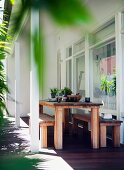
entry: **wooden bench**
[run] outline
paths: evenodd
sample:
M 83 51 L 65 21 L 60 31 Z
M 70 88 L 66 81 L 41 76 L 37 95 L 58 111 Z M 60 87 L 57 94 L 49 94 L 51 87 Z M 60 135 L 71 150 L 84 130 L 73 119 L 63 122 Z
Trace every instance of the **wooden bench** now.
M 100 146 L 102 147 L 106 147 L 106 128 L 109 126 L 113 127 L 112 128 L 112 138 L 113 146 L 116 147 L 120 147 L 120 126 L 122 122 L 123 121 L 115 120 L 109 120 L 101 119 L 100 122 Z
M 106 129 L 109 126 L 113 127 L 112 128 L 112 136 L 113 146 L 115 147 L 119 147 L 120 145 L 120 126 L 122 122 L 123 121 L 115 120 L 107 120 L 100 117 L 100 146 L 102 147 L 106 147 L 106 136 L 107 138 Z M 73 114 L 73 132 L 76 133 L 77 133 L 78 127 L 78 122 L 81 121 L 83 122 L 83 125 L 84 131 L 88 131 L 88 122 L 91 122 L 91 115 L 89 114 Z
M 48 136 L 47 132 L 47 128 L 50 126 L 54 126 L 55 124 L 55 122 L 54 117 L 46 114 L 40 114 L 39 121 L 39 125 L 41 132 L 41 147 L 47 147 L 47 134 Z

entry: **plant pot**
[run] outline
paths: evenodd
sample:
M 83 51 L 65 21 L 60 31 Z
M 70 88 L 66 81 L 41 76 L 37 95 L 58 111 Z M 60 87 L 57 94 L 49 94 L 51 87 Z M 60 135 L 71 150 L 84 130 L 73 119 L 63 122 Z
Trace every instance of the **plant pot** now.
M 55 98 L 57 96 L 55 94 L 51 93 L 51 98 Z

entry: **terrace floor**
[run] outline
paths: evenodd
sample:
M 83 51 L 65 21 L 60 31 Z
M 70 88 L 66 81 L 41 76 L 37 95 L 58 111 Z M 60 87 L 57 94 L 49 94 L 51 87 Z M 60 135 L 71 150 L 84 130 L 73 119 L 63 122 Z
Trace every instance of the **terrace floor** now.
M 106 148 L 95 149 L 91 149 L 90 144 L 90 139 L 89 135 L 83 137 L 82 129 L 79 129 L 79 133 L 78 136 L 73 136 L 71 132 L 71 124 L 70 127 L 70 133 L 64 135 L 64 140 L 63 142 L 64 146 L 63 150 L 55 150 L 53 146 L 53 129 L 49 128 L 48 138 L 49 140 L 48 145 L 48 149 L 41 149 L 39 153 L 34 154 L 30 153 L 30 144 L 29 129 L 27 123 L 28 123 L 27 119 L 21 119 L 21 127 L 17 128 L 15 125 L 15 120 L 12 118 L 6 118 L 4 124 L 0 129 L 0 169 L 3 170 L 33 170 L 37 169 L 50 170 L 73 170 L 71 169 L 78 170 L 124 170 L 124 144 L 119 148 L 113 148 L 109 139 L 108 142 L 108 147 Z

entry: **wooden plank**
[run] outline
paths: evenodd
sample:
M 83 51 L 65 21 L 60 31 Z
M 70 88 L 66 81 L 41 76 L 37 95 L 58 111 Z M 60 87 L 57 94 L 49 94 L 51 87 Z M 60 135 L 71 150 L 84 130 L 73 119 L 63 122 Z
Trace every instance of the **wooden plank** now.
M 63 118 L 62 114 L 63 110 L 62 107 L 56 107 L 55 110 L 55 129 L 54 134 L 55 132 L 54 137 L 54 144 L 56 149 L 62 149 L 63 147 L 63 135 L 62 122 Z
M 45 123 L 54 122 L 55 121 L 54 117 L 46 114 L 41 114 L 39 117 L 39 123 L 44 123 L 47 122 Z
M 80 108 L 78 107 L 82 108 L 81 107 L 85 108 L 94 107 L 99 107 L 104 104 L 100 103 L 96 103 L 88 102 L 89 103 L 85 102 L 58 102 L 60 103 L 56 102 L 43 101 L 39 101 L 39 104 L 45 106 L 52 107 L 61 106 L 65 108 L 71 108 L 69 107 L 74 108 Z
M 99 110 L 96 106 L 96 108 L 92 108 L 91 111 L 91 143 L 93 148 L 95 149 L 99 148 Z
M 47 147 L 47 126 L 45 126 L 43 127 L 42 125 L 41 130 L 41 148 L 44 147 L 42 148 Z
M 106 126 L 105 125 L 101 125 L 100 128 L 100 146 L 102 147 L 106 147 Z

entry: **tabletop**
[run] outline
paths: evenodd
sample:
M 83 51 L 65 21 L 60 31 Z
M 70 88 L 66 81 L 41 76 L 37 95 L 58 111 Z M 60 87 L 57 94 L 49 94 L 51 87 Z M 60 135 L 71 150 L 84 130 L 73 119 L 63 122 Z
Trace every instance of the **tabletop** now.
M 79 102 L 81 101 L 77 102 L 56 102 L 50 101 L 40 100 L 39 103 L 41 105 L 47 106 L 51 107 L 49 106 L 54 107 L 60 106 L 67 107 L 69 106 L 72 107 L 70 106 L 75 107 L 96 107 L 94 106 L 99 107 L 103 105 L 102 103 L 88 102 Z

